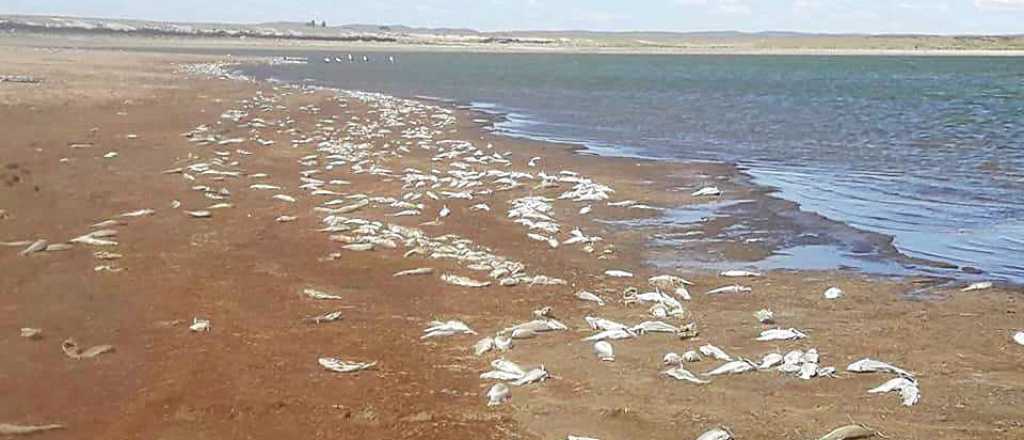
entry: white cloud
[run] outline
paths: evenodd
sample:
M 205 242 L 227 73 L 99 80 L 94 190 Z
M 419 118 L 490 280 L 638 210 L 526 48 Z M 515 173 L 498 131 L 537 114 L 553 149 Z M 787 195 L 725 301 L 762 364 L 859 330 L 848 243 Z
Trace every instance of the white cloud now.
M 1024 10 L 1024 0 L 975 0 L 975 4 L 979 9 L 996 10 Z

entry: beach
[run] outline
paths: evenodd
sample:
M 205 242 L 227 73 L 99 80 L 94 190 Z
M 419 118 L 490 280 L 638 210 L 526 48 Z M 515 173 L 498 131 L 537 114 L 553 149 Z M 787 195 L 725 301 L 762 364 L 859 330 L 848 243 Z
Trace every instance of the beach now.
M 0 240 L 60 243 L 97 229 L 90 226 L 113 218 L 117 246 L 74 245 L 68 250 L 18 255 L 26 246 L 0 247 L 0 340 L 3 395 L 0 423 L 65 426 L 36 438 L 437 438 L 552 439 L 565 437 L 679 439 L 725 425 L 738 438 L 816 438 L 839 426 L 858 422 L 895 439 L 1023 438 L 1024 350 L 1010 338 L 1022 325 L 1019 288 L 1002 286 L 965 294 L 957 283 L 936 285 L 929 279 L 875 277 L 847 271 L 775 271 L 751 278 L 727 278 L 700 267 L 656 267 L 649 263 L 650 231 L 610 226 L 607 221 L 657 217 L 659 209 L 757 196 L 740 172 L 730 164 L 665 162 L 584 155 L 571 146 L 509 138 L 484 131 L 479 114 L 434 103 L 327 89 L 225 78 L 215 63 L 266 62 L 236 57 L 9 46 L 0 47 L 1 74 L 41 77 L 37 84 L 0 83 L 0 120 L 4 121 Z M 756 362 L 766 353 L 815 348 L 837 376 L 802 379 L 771 370 L 710 378 L 710 384 L 698 385 L 661 376 L 666 352 L 682 353 L 709 344 Z M 656 332 L 613 342 L 615 362 L 602 362 L 593 355 L 586 315 L 632 324 L 656 319 L 680 327 L 694 322 L 700 334 L 690 338 Z M 693 282 L 681 316 L 653 317 L 650 304 L 626 304 L 624 290 L 652 291 L 647 278 L 667 273 Z M 895 394 L 867 394 L 890 375 L 847 373 L 846 366 L 863 358 L 882 360 L 912 372 L 920 386 L 920 402 L 906 408 Z M 479 378 L 500 357 L 530 368 L 542 365 L 551 377 L 544 382 L 512 387 L 510 401 L 488 408 L 485 394 L 494 382 Z M 508 352 L 472 353 L 477 340 L 529 320 L 544 306 L 569 328 L 519 339 Z M 531 231 L 509 218 L 510 202 L 532 196 L 549 197 L 558 232 Z M 432 255 L 457 253 L 445 245 L 509 266 L 522 263 L 522 277 L 510 286 L 464 259 Z M 559 199 L 582 178 L 614 189 L 607 200 Z M 84 346 L 111 344 L 115 351 L 92 359 L 70 359 L 59 346 L 68 337 Z M 478 334 L 420 339 L 434 320 L 464 322 Z M 323 356 L 377 364 L 355 374 L 327 371 L 317 363 Z M 565 240 L 574 227 L 601 241 L 553 247 L 527 233 Z M 797 328 L 809 337 L 796 341 L 755 341 L 762 330 Z M 484 288 L 462 287 L 443 281 L 443 273 L 491 283 Z M 706 291 L 735 283 L 751 287 L 750 293 L 707 295 Z M 709 358 L 684 366 L 698 375 L 722 364 Z M 531 176 L 504 190 L 494 181 L 513 172 Z M 308 323 L 303 318 L 340 310 L 338 322 Z M 712 181 L 724 195 L 711 198 L 690 195 Z M 726 243 L 720 251 L 739 259 L 753 248 Z M 764 307 L 773 311 L 775 324 L 760 324 L 753 314 Z M 310 299 L 306 288 L 337 294 L 341 300 Z M 41 339 L 19 338 L 18 328 L 42 328 Z M 190 332 L 194 317 L 210 320 L 210 331 Z M 345 226 L 323 233 L 328 215 L 339 216 Z M 591 291 L 607 304 L 580 301 L 574 294 Z M 827 301 L 822 295 L 830 287 L 842 288 L 843 298 Z M 394 277 L 400 271 L 426 267 L 431 274 Z M 372 251 L 353 250 L 370 235 L 376 236 Z M 432 180 L 494 171 L 493 177 Z M 607 271 L 629 271 L 633 277 L 611 277 Z M 328 211 L 367 200 L 350 211 Z M 100 258 L 99 251 L 121 254 L 117 259 Z

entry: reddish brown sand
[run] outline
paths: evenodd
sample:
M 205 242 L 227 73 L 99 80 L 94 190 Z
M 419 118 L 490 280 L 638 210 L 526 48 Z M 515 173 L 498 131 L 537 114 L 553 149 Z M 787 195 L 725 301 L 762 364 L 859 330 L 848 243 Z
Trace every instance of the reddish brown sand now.
M 0 242 L 41 238 L 59 241 L 87 233 L 90 225 L 124 212 L 151 207 L 154 216 L 126 220 L 118 235 L 121 273 L 95 272 L 91 246 L 25 257 L 14 247 L 0 249 L 0 423 L 66 425 L 66 430 L 39 434 L 34 438 L 119 439 L 397 439 L 560 439 L 572 434 L 605 439 L 690 439 L 715 426 L 727 425 L 739 439 L 809 439 L 852 421 L 881 430 L 889 439 L 1024 439 L 1024 347 L 1013 344 L 1010 331 L 1024 327 L 1019 291 L 997 289 L 969 294 L 941 288 L 925 299 L 907 297 L 913 281 L 885 281 L 843 273 L 781 272 L 747 282 L 755 293 L 711 298 L 701 292 L 732 282 L 697 270 L 681 273 L 698 284 L 686 309 L 702 331 L 698 339 L 683 341 L 658 333 L 616 343 L 617 361 L 603 364 L 592 355 L 583 316 L 593 314 L 627 322 L 646 321 L 646 307 L 621 305 L 619 291 L 659 272 L 643 265 L 643 234 L 610 229 L 566 212 L 559 216 L 599 233 L 618 250 L 606 261 L 565 246 L 551 251 L 504 217 L 505 199 L 494 200 L 492 214 L 469 212 L 469 203 L 449 203 L 455 213 L 440 226 L 422 227 L 431 234 L 458 233 L 540 272 L 567 279 L 570 286 L 469 289 L 449 286 L 434 276 L 393 279 L 391 273 L 424 265 L 460 273 L 455 264 L 402 258 L 402 249 L 344 253 L 337 261 L 324 258 L 341 247 L 320 233 L 310 197 L 292 205 L 270 201 L 269 194 L 247 191 L 248 181 L 230 179 L 216 183 L 231 189 L 234 208 L 215 211 L 212 219 L 192 219 L 168 206 L 173 199 L 193 210 L 211 204 L 177 175 L 161 175 L 198 150 L 180 134 L 198 125 L 216 123 L 220 114 L 269 85 L 183 78 L 171 63 L 201 61 L 196 57 L 2 47 L 0 51 L 0 74 L 32 74 L 46 79 L 42 84 L 0 84 L 0 211 Z M 756 358 L 771 350 L 818 347 L 824 365 L 840 368 L 865 356 L 886 361 L 918 373 L 922 401 L 911 409 L 900 406 L 896 396 L 865 393 L 889 376 L 840 374 L 840 378 L 805 381 L 771 372 L 717 378 L 704 387 L 661 378 L 661 355 L 710 343 L 735 354 Z M 694 203 L 688 193 L 670 189 L 695 186 L 711 175 L 730 175 L 729 167 L 674 165 L 579 156 L 565 148 L 493 137 L 473 128 L 461 114 L 458 132 L 449 135 L 511 151 L 518 169 L 531 157 L 542 154 L 545 170 L 576 170 L 618 189 L 617 198 L 665 206 Z M 487 383 L 477 378 L 494 356 L 474 357 L 469 348 L 478 338 L 466 335 L 422 343 L 419 334 L 433 318 L 460 319 L 485 334 L 532 318 L 531 311 L 547 304 L 571 330 L 522 341 L 506 356 L 525 366 L 544 364 L 554 377 L 545 383 L 514 388 L 510 405 L 485 407 Z M 246 164 L 251 172 L 266 172 L 288 187 L 298 186 L 298 159 L 312 150 L 281 147 L 260 149 Z M 751 315 L 762 307 L 772 307 L 781 326 L 805 329 L 811 338 L 793 343 L 754 342 L 763 327 Z M 311 127 L 316 119 L 295 109 L 314 102 L 327 114 L 359 115 L 365 108 L 352 101 L 346 114 L 322 94 L 288 96 L 284 101 L 301 127 Z M 380 362 L 377 369 L 349 375 L 326 372 L 316 364 L 321 355 Z M 69 360 L 59 348 L 67 336 L 86 346 L 112 343 L 117 351 L 89 360 Z M 398 196 L 400 185 L 342 173 L 337 176 L 353 181 L 351 191 Z M 298 295 L 307 286 L 342 294 L 343 302 L 317 302 Z M 300 319 L 341 307 L 344 320 L 313 326 Z M 612 301 L 603 308 L 582 303 L 571 295 L 584 287 Z M 187 331 L 194 315 L 212 320 L 213 331 L 199 335 Z M 606 269 L 636 270 L 638 279 L 622 281 L 599 276 Z M 824 289 L 840 285 L 848 296 L 833 303 L 820 298 Z M 20 327 L 42 328 L 41 340 L 20 338 Z M 624 211 L 597 206 L 592 217 L 614 218 Z M 702 373 L 719 364 L 707 359 L 688 368 Z M 425 167 L 429 156 L 412 154 L 403 161 Z M 732 196 L 749 191 L 725 181 L 721 186 Z M 278 215 L 298 215 L 294 223 L 274 223 Z M 383 221 L 383 212 L 371 211 L 362 216 Z M 72 143 L 92 143 L 93 148 L 71 149 Z M 398 222 L 415 227 L 422 218 Z M 427 213 L 441 206 L 428 201 Z

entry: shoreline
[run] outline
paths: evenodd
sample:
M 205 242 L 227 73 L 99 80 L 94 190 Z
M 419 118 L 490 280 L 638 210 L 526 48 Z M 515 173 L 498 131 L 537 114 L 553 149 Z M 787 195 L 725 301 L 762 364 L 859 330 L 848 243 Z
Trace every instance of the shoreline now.
M 539 172 L 573 171 L 617 190 L 612 200 L 659 206 L 695 203 L 693 196 L 672 188 L 691 188 L 728 169 L 716 163 L 688 166 L 575 154 L 569 149 L 487 133 L 466 117 L 432 118 L 446 113 L 380 97 L 336 94 L 275 84 L 183 78 L 172 65 L 226 61 L 224 57 L 58 50 L 0 49 L 8 69 L 45 76 L 45 85 L 0 86 L 0 115 L 13 123 L 6 169 L 20 177 L 0 194 L 4 239 L 73 237 L 89 230 L 88 224 L 148 206 L 154 215 L 121 220 L 118 237 L 121 272 L 97 272 L 92 248 L 18 256 L 19 249 L 4 248 L 0 261 L 10 271 L 0 282 L 0 328 L 40 327 L 43 339 L 0 338 L 0 349 L 12 354 L 0 362 L 11 383 L 9 405 L 0 405 L 0 420 L 24 423 L 60 422 L 82 438 L 150 438 L 168 436 L 282 438 L 563 438 L 568 434 L 606 438 L 689 439 L 723 424 L 743 438 L 812 437 L 854 420 L 898 438 L 969 438 L 1022 435 L 1014 408 L 1024 375 L 1019 366 L 1024 354 L 1008 337 L 1022 313 L 1018 290 L 997 288 L 967 295 L 943 286 L 919 296 L 913 279 L 887 280 L 836 271 L 778 271 L 739 281 L 690 268 L 656 269 L 645 264 L 647 232 L 604 227 L 592 219 L 638 219 L 651 213 L 594 202 L 592 216 L 579 214 L 577 202 L 554 201 L 551 215 L 569 229 L 603 237 L 592 254 L 566 243 L 555 249 L 525 236 L 524 228 L 506 218 L 509 201 L 531 194 L 557 195 L 572 188 L 571 180 L 543 188 Z M 520 188 L 483 194 L 494 185 L 471 186 L 475 200 L 422 198 L 422 216 L 394 217 L 397 207 L 370 205 L 340 216 L 422 230 L 430 241 L 450 236 L 464 237 L 490 254 L 525 263 L 526 273 L 562 278 L 567 283 L 463 288 L 439 280 L 440 272 L 489 279 L 463 262 L 409 255 L 405 244 L 362 252 L 342 248 L 350 238 L 326 236 L 319 207 L 335 196 L 405 197 L 405 177 L 432 169 L 441 177 L 469 169 L 529 173 Z M 711 343 L 735 355 L 758 359 L 766 352 L 819 349 L 823 365 L 838 367 L 840 377 L 805 381 L 772 370 L 717 378 L 705 386 L 677 382 L 660 375 L 664 353 L 690 350 Z M 696 322 L 700 334 L 691 339 L 653 333 L 615 343 L 615 363 L 594 358 L 584 315 L 631 323 L 659 318 L 678 326 Z M 647 306 L 629 305 L 619 298 L 628 286 L 647 290 L 646 277 L 669 273 L 695 282 L 683 317 L 656 318 Z M 888 376 L 847 374 L 843 367 L 868 355 L 916 372 L 923 400 L 907 409 L 894 396 L 865 394 Z M 478 378 L 500 356 L 526 366 L 545 365 L 553 379 L 513 389 L 511 402 L 488 409 L 484 395 L 492 382 Z M 569 328 L 516 341 L 512 351 L 473 356 L 472 345 L 481 337 L 528 320 L 545 305 Z M 60 340 L 69 335 L 88 345 L 110 343 L 117 351 L 94 360 L 69 360 L 59 350 Z M 421 341 L 422 329 L 435 319 L 464 321 L 480 334 Z M 315 361 L 326 355 L 379 363 L 375 369 L 349 375 L 325 372 Z M 482 154 L 511 162 L 476 163 L 436 157 L 460 139 Z M 801 328 L 811 336 L 807 340 L 767 343 L 752 340 L 759 332 L 777 326 Z M 330 162 L 363 151 L 380 174 L 351 168 L 360 158 L 329 168 Z M 753 287 L 752 294 L 714 296 L 704 291 L 737 282 Z M 193 218 L 183 213 L 221 202 L 209 196 L 224 197 L 234 206 L 212 211 L 212 218 Z M 319 186 L 339 195 L 314 195 L 299 186 L 311 178 L 349 182 Z M 285 203 L 249 186 L 257 182 L 279 186 L 296 201 Z M 337 309 L 345 316 L 340 322 L 312 325 L 301 318 Z M 203 126 L 219 140 L 200 145 L 181 135 Z M 203 163 L 230 174 L 161 173 Z M 340 301 L 319 301 L 302 296 L 306 287 L 342 295 Z M 430 277 L 394 278 L 394 272 L 425 266 L 436 268 Z M 761 325 L 750 315 L 765 306 L 775 311 L 776 325 Z M 192 316 L 212 320 L 208 334 L 187 331 Z M 603 306 L 575 299 L 576 291 L 589 290 L 607 300 Z M 730 179 L 718 182 L 730 197 L 749 191 Z M 833 285 L 847 292 L 839 301 L 822 300 L 822 292 Z M 699 374 L 721 364 L 708 359 L 686 366 Z M 615 278 L 603 270 L 633 270 L 634 278 Z M 472 211 L 469 206 L 485 201 L 491 212 Z M 339 234 L 377 237 L 353 228 Z M 451 216 L 434 219 L 444 204 Z M 234 121 L 228 109 L 247 113 Z M 93 148 L 72 148 L 87 139 Z
M 0 43 L 15 46 L 59 47 L 69 49 L 128 50 L 182 52 L 201 50 L 220 51 L 236 49 L 249 51 L 256 50 L 269 50 L 285 52 L 316 51 L 333 51 L 430 52 L 503 53 L 516 54 L 582 54 L 605 55 L 657 55 L 676 56 L 699 55 L 740 56 L 888 56 L 952 57 L 1024 57 L 1024 49 L 960 49 L 852 48 L 791 48 L 785 47 L 767 48 L 731 47 L 650 47 L 637 46 L 623 47 L 555 46 L 551 47 L 518 45 L 506 46 L 491 45 L 425 44 L 394 43 L 297 41 L 266 39 L 237 39 L 193 37 L 188 38 L 103 36 L 85 34 L 55 35 L 27 33 L 0 35 Z

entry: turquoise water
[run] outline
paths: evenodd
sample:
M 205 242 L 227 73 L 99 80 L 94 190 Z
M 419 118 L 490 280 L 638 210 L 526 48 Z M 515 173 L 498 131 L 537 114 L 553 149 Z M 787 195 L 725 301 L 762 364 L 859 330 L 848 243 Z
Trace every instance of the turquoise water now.
M 395 53 L 397 63 L 385 63 L 381 54 L 369 54 L 371 63 L 312 63 L 308 65 L 263 67 L 253 71 L 259 76 L 295 81 L 309 79 L 332 86 L 407 96 L 425 95 L 449 99 L 507 115 L 495 128 L 507 134 L 578 142 L 601 154 L 638 156 L 679 160 L 713 160 L 737 163 L 759 184 L 777 188 L 779 197 L 799 203 L 801 208 L 864 231 L 889 236 L 901 253 L 984 272 L 984 276 L 1024 283 L 1024 58 L 583 55 Z M 321 60 L 325 53 L 309 53 L 310 59 Z

